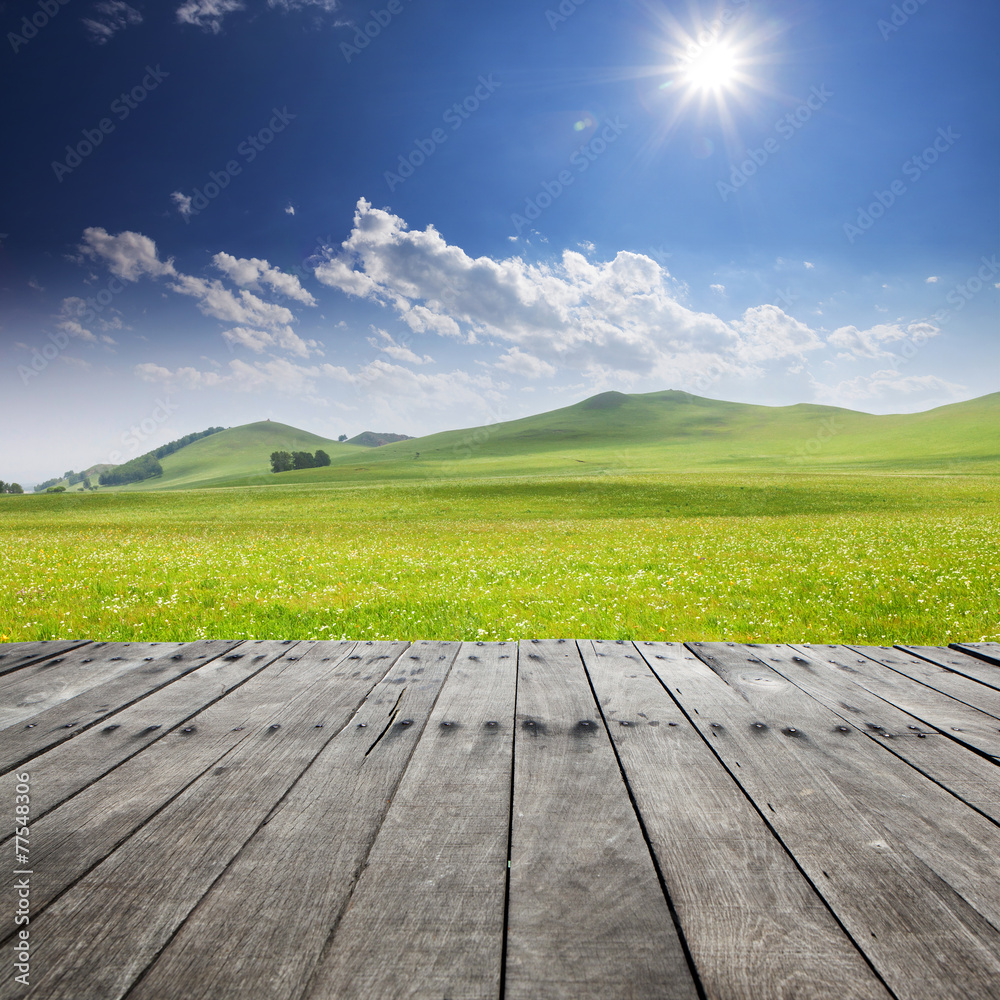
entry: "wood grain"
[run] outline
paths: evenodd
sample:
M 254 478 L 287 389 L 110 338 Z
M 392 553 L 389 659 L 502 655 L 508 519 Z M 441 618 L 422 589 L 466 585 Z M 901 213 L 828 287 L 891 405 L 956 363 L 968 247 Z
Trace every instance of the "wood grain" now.
M 870 646 L 848 646 L 853 650 L 876 661 L 905 676 L 979 711 L 1000 719 L 1000 692 L 941 667 L 893 648 Z
M 805 657 L 817 657 L 846 675 L 854 685 L 862 687 L 941 733 L 995 759 L 1000 759 L 1000 723 L 991 716 L 928 686 L 913 681 L 905 675 L 843 646 L 794 647 Z
M 962 651 L 996 665 L 1000 665 L 1000 643 L 992 642 L 983 642 L 979 643 L 952 643 L 949 647 Z
M 515 643 L 463 644 L 393 800 L 347 909 L 305 995 L 310 1000 L 436 1000 L 446 997 L 486 1000 L 500 996 L 504 903 L 506 887 L 517 653 Z
M 457 652 L 457 644 L 421 642 L 409 648 L 319 755 L 212 888 L 178 934 L 129 995 L 129 1000 L 182 1000 L 242 998 L 257 994 L 275 1000 L 301 996 L 324 946 L 345 907 L 404 770 Z M 155 940 L 141 942 L 147 955 L 163 937 L 162 930 Z
M 900 1000 L 925 1000 L 929 996 L 959 1000 L 985 1000 L 992 997 L 1000 970 L 1000 934 L 906 846 L 869 819 L 879 788 L 873 781 L 870 798 L 854 802 L 817 764 L 817 757 L 793 719 L 764 715 L 705 664 L 665 643 L 639 649 L 701 733 L 740 784 L 885 983 Z M 693 644 L 696 651 L 708 644 Z
M 72 640 L 68 641 L 44 641 L 0 644 L 0 676 L 42 660 L 51 658 L 88 644 L 89 640 Z
M 353 661 L 346 660 L 355 644 L 301 644 L 235 691 L 184 724 L 167 731 L 151 745 L 32 824 L 32 861 L 37 873 L 32 885 L 32 911 L 35 915 L 72 886 L 202 776 L 219 767 L 232 778 L 231 765 L 221 759 L 250 739 L 276 735 L 268 729 L 287 708 L 297 709 L 305 700 L 307 710 L 319 683 L 357 672 Z M 356 686 L 365 692 L 377 681 L 382 663 L 374 664 Z M 0 942 L 14 932 L 13 914 L 0 910 Z M 30 769 L 33 788 L 45 787 L 46 771 Z M 7 891 L 14 877 L 0 869 L 0 892 Z M 326 722 L 322 708 L 312 707 L 311 716 Z
M 517 707 L 505 998 L 589 999 L 696 998 L 696 987 L 639 824 L 574 642 L 534 641 L 520 644 Z
M 587 671 L 677 912 L 706 997 L 716 1000 L 792 1000 L 796 998 L 837 996 L 843 1000 L 873 1000 L 890 996 L 804 875 L 696 729 L 692 726 L 631 643 L 587 642 L 580 645 Z
M 0 731 L 0 774 L 22 766 L 32 758 L 50 748 L 75 737 L 93 725 L 112 716 L 133 702 L 169 684 L 185 674 L 230 651 L 239 644 L 238 640 L 203 640 L 186 645 L 176 652 L 172 647 L 160 655 L 44 711 L 34 716 L 28 724 L 16 726 Z
M 28 995 L 53 1000 L 73 1000 L 82 996 L 118 1000 L 157 956 L 198 903 L 321 750 L 339 732 L 385 670 L 403 650 L 403 644 L 373 643 L 361 652 L 339 660 L 322 659 L 323 647 L 315 647 L 285 669 L 283 679 L 289 695 L 263 726 L 258 726 L 211 769 L 206 771 L 31 923 L 39 942 L 35 958 L 40 974 Z M 224 922 L 214 926 L 219 939 L 233 939 Z M 190 996 L 194 984 L 181 985 L 180 996 Z M 246 684 L 231 696 L 238 699 Z
M 954 649 L 940 647 L 900 645 L 896 648 L 978 681 L 996 689 L 1000 689 L 1000 670 L 995 664 L 984 661 L 971 654 Z
M 141 665 L 180 651 L 183 643 L 111 643 L 88 646 L 32 665 L 0 679 L 0 731 L 30 719 L 52 707 L 63 703 Z
M 1000 929 L 1000 828 L 888 750 L 885 744 L 868 738 L 854 739 L 837 729 L 843 720 L 739 644 L 700 644 L 698 652 L 734 691 L 761 714 L 767 714 L 781 726 L 795 728 L 800 757 L 812 760 L 816 771 L 829 777 L 853 802 L 863 802 L 882 830 L 894 835 L 995 926 Z M 922 742 L 904 730 L 890 733 L 895 741 Z
M 193 717 L 281 656 L 291 655 L 295 643 L 287 640 L 250 640 L 193 670 L 116 714 L 108 725 L 96 726 L 32 759 L 27 768 L 41 779 L 34 783 L 31 800 L 32 815 L 36 821 L 60 804 Z M 16 770 L 0 776 L 0 801 L 13 801 Z
M 1000 824 L 1000 769 L 991 761 L 971 751 L 964 745 L 949 738 L 912 715 L 877 697 L 819 654 L 800 647 L 755 644 L 740 648 L 764 661 L 775 671 L 814 698 L 848 724 L 941 785 L 964 802 L 974 806 Z

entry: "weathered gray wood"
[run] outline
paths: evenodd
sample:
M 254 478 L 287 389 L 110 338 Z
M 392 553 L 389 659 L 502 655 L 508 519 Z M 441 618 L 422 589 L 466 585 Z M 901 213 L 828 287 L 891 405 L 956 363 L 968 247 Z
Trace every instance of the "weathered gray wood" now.
M 280 736 L 279 750 L 289 730 L 273 731 L 268 727 L 305 714 L 307 725 L 340 723 L 387 669 L 388 661 L 370 658 L 392 651 L 374 647 L 367 661 L 349 659 L 355 644 L 302 643 L 237 689 L 80 792 L 32 826 L 32 860 L 36 873 L 32 886 L 32 913 L 37 914 L 200 778 L 213 772 L 197 794 L 216 785 L 234 795 L 233 787 L 246 776 L 245 790 L 248 804 L 252 801 L 254 766 L 247 760 L 248 748 Z M 0 942 L 13 931 L 13 913 L 0 910 Z M 29 768 L 34 788 L 45 784 L 46 773 Z M 0 868 L 0 893 L 8 891 L 10 875 Z M 331 729 L 314 730 L 316 737 L 329 736 Z M 260 754 L 261 767 L 267 766 L 268 754 Z M 326 701 L 317 704 L 317 696 L 326 693 Z M 209 805 L 203 822 L 214 814 Z
M 585 665 L 672 899 L 705 994 L 711 1000 L 793 1000 L 809 996 L 864 1000 L 890 996 L 819 896 L 698 732 L 690 723 L 630 643 L 580 642 Z
M 560 1000 L 656 998 L 693 998 L 698 994 L 639 824 L 574 642 L 536 641 L 520 644 L 518 681 L 505 998 Z
M 31 813 L 35 821 L 57 806 L 183 723 L 283 655 L 290 655 L 294 642 L 287 640 L 248 640 L 229 652 L 206 663 L 116 714 L 108 726 L 96 726 L 32 759 L 29 769 L 45 777 L 32 788 Z M 14 788 L 17 782 L 15 769 L 0 776 L 0 801 L 14 801 Z M 6 849 L 0 841 L 0 854 Z
M 764 661 L 773 669 L 865 735 L 1000 824 L 1000 767 L 913 716 L 884 701 L 850 679 L 851 675 L 826 662 L 822 655 L 809 655 L 802 648 L 780 645 L 752 644 L 739 649 Z
M 995 718 L 1000 719 L 1000 692 L 939 666 L 892 648 L 872 646 L 848 646 L 847 648 L 868 657 L 901 674 Z
M 90 640 L 70 640 L 68 641 L 46 641 L 11 643 L 0 644 L 0 676 L 45 659 L 51 658 L 88 644 Z
M 953 649 L 941 647 L 898 645 L 896 648 L 916 656 L 994 688 L 1000 689 L 1000 668 L 970 654 Z
M 181 1000 L 241 998 L 258 995 L 274 1000 L 299 997 L 348 899 L 401 777 L 457 652 L 457 644 L 421 641 L 402 656 L 341 731 L 329 743 L 220 878 L 130 995 L 128 1000 Z M 183 916 L 178 909 L 168 923 L 143 907 L 142 933 L 127 961 L 127 969 L 110 980 L 94 962 L 87 963 L 87 982 L 101 985 L 95 995 L 114 1000 Z M 75 996 L 67 977 L 65 998 Z M 158 850 L 174 851 L 160 840 Z
M 372 644 L 356 659 L 322 661 L 323 647 L 313 648 L 286 669 L 286 690 L 307 673 L 312 679 L 277 707 L 266 724 L 254 727 L 250 735 L 188 787 L 31 923 L 39 942 L 35 957 L 40 974 L 32 991 L 48 1000 L 73 1000 L 82 996 L 113 1000 L 122 996 L 154 958 L 323 747 L 339 732 L 392 659 L 403 651 L 402 644 Z M 308 878 L 297 870 L 293 891 L 300 894 Z M 252 681 L 218 704 L 239 698 Z M 224 925 L 216 925 L 220 937 L 228 936 Z M 188 995 L 187 985 L 180 985 L 180 996 Z M 287 887 L 288 870 L 282 872 Z
M 980 643 L 954 643 L 950 644 L 951 648 L 959 650 L 984 660 L 995 665 L 1000 665 L 1000 643 L 992 642 L 984 642 Z
M 830 777 L 852 801 L 865 803 L 871 817 L 900 840 L 999 930 L 1000 926 L 1000 827 L 973 811 L 959 799 L 871 739 L 849 739 L 839 729 L 844 720 L 764 663 L 747 646 L 706 642 L 694 651 L 758 712 L 768 714 L 778 726 L 796 728 L 800 758 L 812 760 L 815 768 Z M 892 734 L 897 741 L 921 742 L 919 737 L 904 730 Z
M 845 646 L 792 646 L 807 657 L 818 658 L 842 672 L 856 685 L 865 689 L 951 738 L 1000 760 L 1000 724 L 993 717 L 947 695 L 913 680 L 902 674 Z
M 216 657 L 224 655 L 239 644 L 239 640 L 200 640 L 141 664 L 33 717 L 30 722 L 0 731 L 0 774 L 22 766 L 32 758 L 46 750 L 76 736 L 91 726 L 110 717 L 133 702 L 161 688 Z
M 668 644 L 641 645 L 639 649 L 779 837 L 899 1000 L 925 1000 L 929 996 L 959 1000 L 991 999 L 1000 971 L 1000 934 L 903 843 L 870 819 L 872 801 L 852 801 L 818 764 L 811 733 L 805 738 L 792 720 L 763 717 L 742 695 L 682 648 Z M 860 736 L 848 734 L 842 734 L 845 742 Z
M 345 913 L 305 995 L 310 1000 L 438 1000 L 442 997 L 497 998 L 500 990 L 504 907 L 506 886 L 517 654 L 515 643 L 463 644 L 394 798 Z
M 27 667 L 0 679 L 0 731 L 39 715 L 47 709 L 65 702 L 143 664 L 180 651 L 184 644 L 174 643 L 114 643 L 89 645 Z

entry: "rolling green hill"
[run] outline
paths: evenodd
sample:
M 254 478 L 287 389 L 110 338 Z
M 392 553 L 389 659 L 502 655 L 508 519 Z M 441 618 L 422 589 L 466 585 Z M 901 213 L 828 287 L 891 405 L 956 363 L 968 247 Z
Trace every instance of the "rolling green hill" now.
M 773 407 L 713 400 L 675 390 L 637 395 L 606 392 L 561 409 L 508 422 L 435 434 L 374 447 L 332 441 L 287 425 L 266 421 L 232 428 L 195 442 L 162 459 L 164 476 L 122 488 L 127 491 L 274 484 L 336 484 L 502 476 L 603 475 L 607 473 L 768 472 L 1000 473 L 1000 392 L 914 414 L 878 415 L 814 404 Z M 268 455 L 275 450 L 308 450 L 325 449 L 332 457 L 331 467 L 271 474 Z
M 311 484 L 488 476 L 567 475 L 719 471 L 1000 473 L 1000 392 L 914 414 L 878 415 L 814 404 L 773 407 L 713 400 L 674 390 L 640 395 L 606 392 L 570 406 L 531 417 L 465 430 L 450 431 L 382 446 L 359 455 L 337 454 L 329 468 L 282 473 L 279 482 Z M 218 485 L 244 485 L 236 480 Z
M 270 482 L 275 478 L 270 471 L 269 456 L 275 450 L 301 450 L 313 452 L 321 448 L 341 460 L 348 454 L 367 453 L 367 448 L 341 443 L 274 421 L 262 421 L 228 429 L 194 442 L 161 459 L 164 476 L 113 489 L 130 492 L 138 491 L 211 486 L 237 477 L 242 481 Z

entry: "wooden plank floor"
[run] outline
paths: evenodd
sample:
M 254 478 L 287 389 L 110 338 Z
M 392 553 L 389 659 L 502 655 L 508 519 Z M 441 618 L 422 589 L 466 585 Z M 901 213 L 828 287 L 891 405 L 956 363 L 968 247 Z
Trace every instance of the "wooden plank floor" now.
M 188 644 L 37 643 L 0 645 L 0 805 L 3 867 L 0 871 L 0 1000 L 403 1000 L 682 998 L 904 1000 L 996 1000 L 1000 995 L 1000 651 L 996 643 L 888 648 L 550 640 L 515 643 L 202 641 Z

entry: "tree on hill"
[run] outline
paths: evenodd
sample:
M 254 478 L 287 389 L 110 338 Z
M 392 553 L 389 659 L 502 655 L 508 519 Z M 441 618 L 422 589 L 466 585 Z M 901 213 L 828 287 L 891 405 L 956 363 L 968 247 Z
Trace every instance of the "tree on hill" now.
M 317 450 L 315 454 L 304 451 L 289 452 L 285 451 L 276 451 L 271 454 L 270 458 L 272 473 L 278 473 L 293 470 L 307 469 L 331 465 L 331 456 L 323 450 Z
M 101 473 L 99 477 L 99 484 L 103 486 L 122 485 L 141 481 L 164 473 L 159 461 L 151 453 L 133 459 L 106 472 Z
M 347 441 L 347 436 L 346 434 L 342 434 L 337 437 L 338 442 L 343 442 Z
M 173 453 L 189 444 L 206 437 L 221 432 L 227 428 L 221 427 L 211 427 L 201 432 L 192 433 L 168 443 L 152 451 L 151 454 L 157 459 L 161 459 Z

